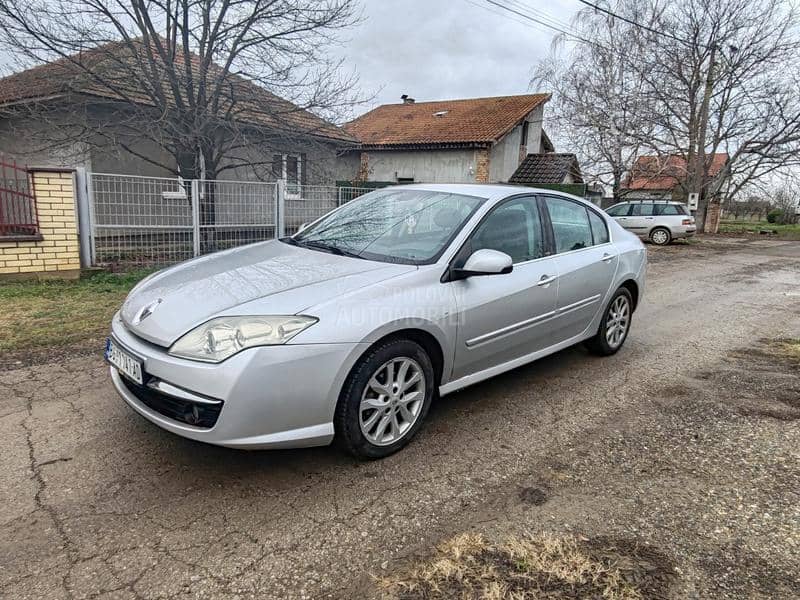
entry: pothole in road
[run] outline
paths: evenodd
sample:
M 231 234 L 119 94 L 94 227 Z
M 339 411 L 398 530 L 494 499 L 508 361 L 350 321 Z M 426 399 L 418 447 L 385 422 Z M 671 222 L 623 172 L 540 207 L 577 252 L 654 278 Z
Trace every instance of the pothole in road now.
M 540 506 L 546 503 L 548 499 L 548 496 L 546 492 L 540 488 L 536 487 L 525 487 L 520 489 L 519 494 L 520 500 L 524 503 L 536 506 Z
M 602 537 L 588 538 L 571 535 L 538 534 L 508 539 L 501 543 L 494 543 L 479 535 L 465 534 L 443 542 L 426 562 L 379 580 L 382 598 L 401 599 L 488 598 L 611 598 L 618 599 L 651 598 L 668 598 L 677 577 L 672 561 L 661 551 L 633 540 Z
M 703 390 L 717 399 L 731 406 L 742 416 L 768 418 L 784 421 L 800 420 L 800 343 L 796 340 L 767 340 L 761 339 L 754 346 L 731 351 L 717 370 L 699 372 L 695 377 Z

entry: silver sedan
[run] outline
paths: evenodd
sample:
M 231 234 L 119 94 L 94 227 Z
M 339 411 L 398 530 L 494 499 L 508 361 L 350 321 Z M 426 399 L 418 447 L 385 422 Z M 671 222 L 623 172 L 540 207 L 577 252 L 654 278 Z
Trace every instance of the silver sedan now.
M 434 399 L 581 342 L 598 355 L 617 353 L 628 335 L 632 316 L 644 293 L 646 254 L 642 242 L 592 205 L 572 196 L 544 190 L 494 185 L 412 185 L 378 190 L 352 201 L 288 238 L 250 245 L 191 260 L 151 275 L 134 288 L 113 320 L 106 352 L 115 389 L 134 410 L 158 426 L 184 437 L 233 448 L 267 448 L 324 445 L 336 440 L 345 449 L 362 458 L 381 458 L 403 447 L 417 434 Z

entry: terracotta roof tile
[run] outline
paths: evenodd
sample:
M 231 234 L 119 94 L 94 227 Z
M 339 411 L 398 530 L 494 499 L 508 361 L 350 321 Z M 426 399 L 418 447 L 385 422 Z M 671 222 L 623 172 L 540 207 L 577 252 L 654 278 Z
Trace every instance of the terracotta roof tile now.
M 626 185 L 627 190 L 671 190 L 677 186 L 686 178 L 687 172 L 686 159 L 679 155 L 656 156 L 649 155 L 638 157 L 630 171 Z M 709 176 L 713 177 L 719 174 L 727 162 L 729 157 L 727 153 L 717 153 L 706 158 L 710 161 Z
M 392 146 L 489 144 L 498 140 L 509 131 L 530 112 L 550 98 L 549 94 L 532 94 L 525 95 L 381 105 L 349 123 L 344 127 L 361 140 L 363 145 L 369 147 Z
M 583 183 L 579 165 L 575 154 L 567 153 L 547 153 L 543 154 L 529 154 L 518 167 L 514 173 L 509 179 L 509 183 L 522 184 L 562 184 L 567 175 L 572 174 L 575 183 Z
M 132 75 L 139 66 L 135 56 L 141 44 L 110 43 L 65 59 L 59 59 L 0 79 L 0 106 L 75 95 L 84 95 L 113 100 L 125 99 L 146 105 L 151 102 L 150 97 L 137 87 L 137 77 Z M 342 141 L 355 142 L 355 138 L 345 130 L 239 76 L 229 75 L 224 93 L 235 100 L 233 113 L 239 122 L 257 126 L 273 127 Z M 195 81 L 200 73 L 199 56 L 190 55 Z M 165 78 L 161 86 L 169 102 L 174 102 Z M 87 73 L 87 67 L 101 75 L 102 82 L 94 81 Z M 212 63 L 210 70 L 221 69 Z M 175 60 L 183 62 L 180 54 Z M 149 80 L 145 75 L 138 79 Z

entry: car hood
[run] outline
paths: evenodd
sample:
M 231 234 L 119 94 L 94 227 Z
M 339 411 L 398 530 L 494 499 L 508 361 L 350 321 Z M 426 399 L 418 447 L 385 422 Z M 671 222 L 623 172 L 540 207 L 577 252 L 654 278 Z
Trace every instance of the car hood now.
M 237 248 L 188 261 L 159 272 L 144 280 L 131 291 L 120 312 L 123 323 L 132 332 L 145 340 L 167 347 L 188 331 L 213 317 L 226 314 L 297 314 L 312 306 L 362 287 L 414 270 L 416 266 L 385 263 L 340 256 L 290 245 L 279 241 L 272 241 Z

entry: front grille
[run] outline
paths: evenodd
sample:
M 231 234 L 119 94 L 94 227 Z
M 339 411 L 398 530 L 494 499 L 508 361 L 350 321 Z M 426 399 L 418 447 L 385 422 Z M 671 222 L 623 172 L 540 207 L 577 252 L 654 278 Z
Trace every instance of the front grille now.
M 136 384 L 125 377 L 121 377 L 124 386 L 146 406 L 164 416 L 179 422 L 201 428 L 212 428 L 216 423 L 222 408 L 222 401 L 215 405 L 203 404 L 166 395 L 149 387 Z

